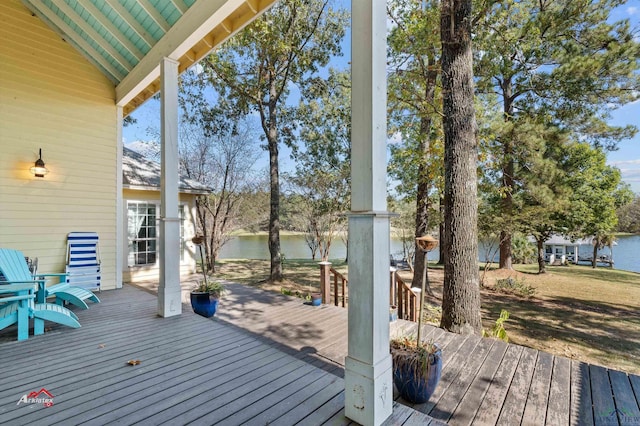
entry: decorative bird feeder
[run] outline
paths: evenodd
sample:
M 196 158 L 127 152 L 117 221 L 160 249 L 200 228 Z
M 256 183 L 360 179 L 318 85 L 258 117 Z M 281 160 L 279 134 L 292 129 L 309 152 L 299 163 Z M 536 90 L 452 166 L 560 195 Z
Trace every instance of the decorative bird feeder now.
M 426 235 L 426 236 L 416 238 L 416 242 L 418 246 L 422 251 L 427 252 L 431 251 L 436 248 L 439 244 L 439 240 L 436 239 L 430 235 Z

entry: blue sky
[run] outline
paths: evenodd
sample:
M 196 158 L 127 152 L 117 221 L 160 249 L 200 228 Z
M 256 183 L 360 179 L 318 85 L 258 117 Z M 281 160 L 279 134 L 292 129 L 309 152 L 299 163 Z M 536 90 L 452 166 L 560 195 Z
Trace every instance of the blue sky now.
M 624 181 L 630 184 L 635 193 L 640 194 L 640 134 L 637 134 L 633 139 L 622 141 L 619 145 L 619 149 L 608 154 L 608 163 L 617 167 L 621 170 L 622 176 Z M 632 124 L 640 127 L 640 100 L 630 104 L 626 105 L 613 113 L 611 123 L 617 125 L 621 125 Z M 612 18 L 616 19 L 629 18 L 636 31 L 635 35 L 636 40 L 640 41 L 640 0 L 630 0 L 623 6 L 618 8 Z
M 622 141 L 619 145 L 619 149 L 608 154 L 608 163 L 617 167 L 621 170 L 623 180 L 629 184 L 634 192 L 640 194 L 640 132 L 633 139 Z M 152 133 L 158 133 L 159 125 L 159 103 L 151 99 L 135 111 L 132 115 L 138 122 L 134 125 L 128 126 L 123 129 L 124 144 L 129 144 L 136 141 L 147 141 L 153 139 Z M 640 127 L 640 100 L 612 112 L 611 124 L 620 125 L 632 124 Z M 636 39 L 640 40 L 640 0 L 630 0 L 625 5 L 618 8 L 612 16 L 614 20 L 625 18 L 631 19 L 632 27 L 636 29 Z M 334 66 L 338 68 L 344 68 L 349 54 L 349 41 L 350 34 L 347 34 L 344 50 L 345 57 L 336 60 Z M 281 167 L 285 172 L 294 167 L 285 150 L 281 158 Z M 259 165 L 266 167 L 268 163 L 268 156 L 265 150 L 263 160 Z M 339 3 L 348 5 L 347 1 L 341 0 Z

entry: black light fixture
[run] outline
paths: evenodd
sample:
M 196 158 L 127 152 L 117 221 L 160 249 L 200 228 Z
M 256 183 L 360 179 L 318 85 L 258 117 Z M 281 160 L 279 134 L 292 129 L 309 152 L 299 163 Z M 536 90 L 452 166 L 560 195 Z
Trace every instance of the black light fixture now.
M 36 161 L 34 166 L 30 168 L 31 173 L 36 177 L 40 177 L 41 178 L 43 177 L 49 172 L 45 165 L 44 161 L 42 160 L 41 149 L 39 151 L 39 159 L 37 160 Z

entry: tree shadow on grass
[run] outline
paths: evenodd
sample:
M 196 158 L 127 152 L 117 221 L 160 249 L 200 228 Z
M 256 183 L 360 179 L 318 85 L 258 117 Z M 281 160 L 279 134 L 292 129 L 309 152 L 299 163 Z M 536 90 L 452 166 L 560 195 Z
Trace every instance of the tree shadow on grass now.
M 530 339 L 540 342 L 544 347 L 537 347 L 543 350 L 554 348 L 556 353 L 564 348 L 566 356 L 573 357 L 575 353 L 567 352 L 567 344 L 575 345 L 592 356 L 597 363 L 627 370 L 634 369 L 638 373 L 638 365 L 640 350 L 640 314 L 635 307 L 603 302 L 585 301 L 568 297 L 544 298 L 546 299 L 532 298 L 526 299 L 484 290 L 483 295 L 483 317 L 485 321 L 485 328 L 490 328 L 499 316 L 502 309 L 509 311 L 510 317 L 505 327 L 513 342 L 529 346 L 525 340 Z

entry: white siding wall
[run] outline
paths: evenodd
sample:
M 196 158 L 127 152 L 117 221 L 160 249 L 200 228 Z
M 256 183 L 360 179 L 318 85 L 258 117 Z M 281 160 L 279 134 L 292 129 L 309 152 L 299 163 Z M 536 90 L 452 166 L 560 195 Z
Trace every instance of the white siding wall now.
M 16 0 L 2 0 L 0 6 L 0 246 L 19 249 L 28 256 L 40 258 L 40 272 L 55 272 L 64 270 L 67 233 L 73 231 L 94 231 L 99 233 L 103 266 L 103 289 L 115 288 L 116 228 L 116 137 L 116 112 L 114 86 L 100 72 Z M 36 160 L 39 147 L 49 172 L 44 178 L 36 178 L 28 171 Z

